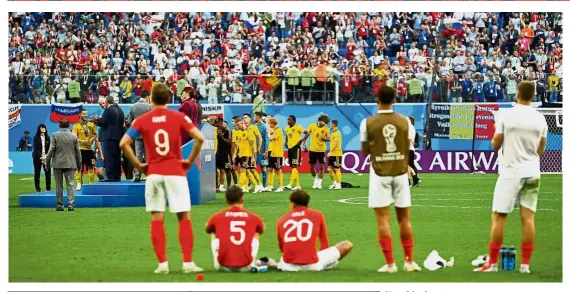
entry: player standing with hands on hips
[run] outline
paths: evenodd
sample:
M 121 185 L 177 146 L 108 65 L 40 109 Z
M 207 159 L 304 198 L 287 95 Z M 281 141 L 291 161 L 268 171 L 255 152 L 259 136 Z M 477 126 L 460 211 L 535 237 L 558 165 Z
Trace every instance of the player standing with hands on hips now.
M 489 246 L 489 260 L 487 264 L 474 270 L 478 272 L 498 272 L 497 264 L 500 250 L 503 244 L 504 228 L 507 215 L 513 211 L 515 205 L 520 205 L 520 211 L 522 222 L 521 264 L 519 271 L 523 273 L 530 273 L 529 265 L 534 246 L 535 231 L 534 218 L 537 206 L 538 195 L 540 186 L 540 157 L 545 151 L 548 126 L 543 115 L 530 106 L 535 93 L 535 87 L 533 82 L 523 81 L 518 86 L 516 94 L 517 104 L 512 108 L 506 109 L 496 118 L 495 127 L 495 132 L 492 142 L 493 148 L 502 153 L 499 169 L 499 176 L 496 183 L 493 196 L 491 238 Z
M 389 221 L 390 215 L 390 205 L 394 204 L 400 231 L 400 238 L 405 257 L 404 271 L 408 272 L 421 271 L 420 267 L 413 261 L 413 237 L 410 216 L 411 197 L 408 179 L 408 160 L 410 141 L 408 133 L 410 124 L 407 118 L 392 111 L 396 96 L 395 89 L 384 85 L 377 92 L 378 113 L 362 121 L 360 128 L 362 153 L 365 157 L 370 154 L 369 207 L 374 209 L 378 228 L 378 239 L 387 263 L 377 271 L 390 274 L 398 271 L 394 261 L 392 246 L 392 240 Z
M 186 174 L 199 153 L 205 138 L 188 116 L 181 113 L 167 109 L 166 104 L 170 101 L 171 93 L 167 85 L 157 84 L 152 89 L 151 98 L 154 108 L 136 119 L 121 140 L 120 145 L 126 156 L 140 172 L 147 175 L 145 190 L 146 210 L 151 213 L 151 236 L 153 247 L 159 263 L 155 273 L 168 273 L 169 269 L 166 254 L 166 237 L 164 227 L 164 215 L 167 200 L 171 212 L 177 214 L 179 225 L 179 239 L 183 256 L 183 265 L 182 269 L 184 273 L 199 272 L 204 271 L 192 262 L 193 242 L 193 232 L 189 214 L 191 206 L 189 189 Z M 146 153 L 147 163 L 141 163 L 134 154 L 131 145 L 140 136 L 142 136 Z M 182 141 L 181 132 L 187 133 L 195 141 L 189 157 L 183 161 L 181 151 Z

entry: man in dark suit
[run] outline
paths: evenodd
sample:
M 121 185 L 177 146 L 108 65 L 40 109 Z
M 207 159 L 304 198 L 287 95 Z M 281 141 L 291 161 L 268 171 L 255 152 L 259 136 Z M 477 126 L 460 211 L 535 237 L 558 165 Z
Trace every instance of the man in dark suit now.
M 100 98 L 99 103 L 105 110 L 102 117 L 94 116 L 92 120 L 97 126 L 101 127 L 101 136 L 100 141 L 104 143 L 103 153 L 105 158 L 104 164 L 107 178 L 101 181 L 104 182 L 120 182 L 121 178 L 121 151 L 119 147 L 119 142 L 124 134 L 124 124 L 125 118 L 122 109 L 116 104 L 114 104 L 114 100 L 112 96 L 108 96 L 105 98 Z

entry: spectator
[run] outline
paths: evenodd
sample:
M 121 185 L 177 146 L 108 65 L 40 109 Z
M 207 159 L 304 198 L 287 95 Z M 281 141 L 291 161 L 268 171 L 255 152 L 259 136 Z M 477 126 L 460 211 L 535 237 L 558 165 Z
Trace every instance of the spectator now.
M 19 141 L 18 146 L 16 150 L 17 151 L 23 152 L 27 152 L 32 151 L 32 141 L 29 135 L 29 131 L 27 130 L 24 131 L 24 135 Z
M 247 13 L 192 13 L 178 12 L 165 19 L 164 13 L 45 13 L 31 17 L 11 12 L 9 24 L 9 85 L 11 102 L 30 103 L 71 101 L 69 86 L 73 76 L 80 85 L 79 100 L 95 104 L 97 97 L 118 96 L 123 103 L 135 103 L 143 89 L 151 91 L 154 83 L 164 80 L 175 94 L 173 102 L 179 103 L 185 86 L 196 88 L 203 98 L 219 103 L 229 97 L 232 102 L 250 102 L 262 88 L 272 101 L 281 98 L 281 79 L 287 78 L 286 95 L 301 89 L 303 100 L 316 100 L 316 92 L 331 88 L 348 73 L 352 82 L 352 95 L 359 101 L 372 92 L 376 80 L 399 80 L 395 75 L 407 77 L 415 74 L 422 83 L 425 94 L 438 88 L 438 93 L 445 91 L 432 82 L 445 81 L 444 74 L 453 73 L 463 80 L 479 71 L 489 83 L 488 71 L 498 70 L 503 78 L 497 82 L 497 98 L 502 97 L 499 89 L 507 87 L 504 70 L 513 69 L 518 81 L 527 77 L 530 67 L 535 73 L 541 68 L 546 80 L 553 72 L 562 80 L 562 42 L 561 13 L 530 12 L 526 13 L 436 13 Z M 433 78 L 421 77 L 429 72 Z M 24 22 L 28 25 L 24 29 L 19 25 Z M 297 86 L 294 75 L 299 77 Z

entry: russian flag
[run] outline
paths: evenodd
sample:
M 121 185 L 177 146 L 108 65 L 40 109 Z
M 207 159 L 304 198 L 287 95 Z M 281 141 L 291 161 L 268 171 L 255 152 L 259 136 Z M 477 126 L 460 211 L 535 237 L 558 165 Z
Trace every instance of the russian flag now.
M 463 36 L 463 24 L 459 22 L 455 22 L 451 23 L 443 24 L 441 26 L 441 33 L 442 37 L 447 37 L 452 34 L 454 34 L 458 36 L 458 38 L 462 38 Z
M 69 104 L 53 103 L 51 106 L 50 120 L 53 122 L 58 123 L 64 118 L 68 120 L 71 125 L 78 122 L 82 108 L 82 104 Z
M 245 26 L 248 28 L 248 32 L 253 32 L 258 26 L 258 22 L 255 22 L 253 16 L 248 19 L 249 20 L 244 21 Z

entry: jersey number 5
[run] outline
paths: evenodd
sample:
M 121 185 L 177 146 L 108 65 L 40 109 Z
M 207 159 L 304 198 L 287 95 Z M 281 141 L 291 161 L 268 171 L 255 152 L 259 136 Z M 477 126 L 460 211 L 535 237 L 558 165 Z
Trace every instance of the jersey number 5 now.
M 297 221 L 291 219 L 285 222 L 282 227 L 286 229 L 284 236 L 284 242 L 293 242 L 298 240 L 303 242 L 308 240 L 311 238 L 313 230 L 313 223 L 308 219 L 304 218 L 303 220 Z M 303 233 L 303 228 L 302 228 L 305 223 L 307 226 L 305 235 Z
M 246 225 L 246 221 L 231 221 L 230 224 L 230 232 L 233 233 L 238 233 L 239 237 L 232 235 L 230 237 L 231 242 L 235 245 L 241 245 L 245 240 L 245 230 L 242 228 Z
M 157 130 L 154 135 L 154 140 L 155 144 L 157 147 L 155 149 L 158 154 L 162 156 L 165 156 L 170 150 L 169 140 L 169 136 L 167 132 L 162 129 Z

